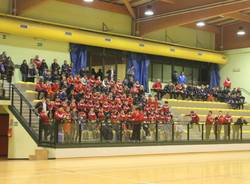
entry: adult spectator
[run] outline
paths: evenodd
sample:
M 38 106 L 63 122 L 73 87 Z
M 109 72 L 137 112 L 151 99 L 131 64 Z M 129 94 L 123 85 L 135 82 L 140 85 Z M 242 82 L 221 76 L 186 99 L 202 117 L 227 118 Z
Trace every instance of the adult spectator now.
M 5 68 L 6 78 L 9 83 L 13 82 L 12 81 L 12 77 L 14 74 L 15 67 L 13 62 L 11 58 L 12 57 L 7 57 L 7 60 L 5 64 Z
M 190 114 L 184 116 L 190 116 L 191 117 L 191 121 L 190 122 L 191 128 L 193 128 L 193 124 L 195 124 L 199 127 L 198 128 L 200 132 L 200 128 L 199 123 L 200 119 L 198 115 L 198 114 L 193 111 L 191 111 Z
M 57 61 L 57 59 L 54 59 L 52 64 L 51 65 L 51 73 L 53 76 L 56 72 L 59 73 L 60 71 L 60 67 Z
M 245 124 L 247 124 L 247 122 L 243 117 L 239 117 L 241 118 L 238 118 L 236 122 L 234 123 L 233 128 L 233 139 L 235 140 L 239 140 L 240 138 L 240 131 L 242 130 L 242 126 Z
M 229 78 L 227 77 L 223 84 L 224 88 L 225 89 L 230 90 L 231 88 L 231 82 Z
M 103 73 L 101 69 L 99 69 L 96 75 L 97 75 L 97 79 L 99 76 L 102 81 L 103 79 Z
M 162 89 L 162 85 L 160 79 L 157 79 L 153 85 L 152 84 L 152 89 L 157 93 L 157 97 L 159 101 L 161 99 Z
M 216 116 L 215 127 L 215 131 L 213 131 L 217 134 L 214 136 L 216 136 L 219 141 L 221 137 L 221 135 L 222 126 L 223 126 L 225 122 L 225 117 L 222 112 L 223 111 L 219 111 L 219 113 L 217 117 Z
M 26 60 L 23 60 L 23 62 L 20 67 L 20 69 L 22 77 L 22 81 L 27 82 L 28 79 L 29 67 Z
M 61 75 L 65 75 L 67 78 L 70 74 L 70 66 L 67 62 L 67 60 L 64 60 L 64 63 L 61 67 Z
M 132 67 L 128 68 L 127 73 L 127 78 L 128 78 L 132 77 L 134 80 L 135 74 L 135 67 L 134 66 L 130 66 Z
M 186 76 L 185 76 L 184 72 L 180 72 L 182 73 L 178 76 L 178 84 L 186 84 L 187 82 Z
M 38 73 L 35 65 L 33 64 L 32 63 L 29 67 L 28 80 L 30 82 L 35 82 L 35 78 Z
M 32 59 L 32 61 L 35 66 L 38 71 L 40 67 L 42 62 L 39 58 L 39 55 L 36 55 L 34 59 Z
M 174 71 L 172 75 L 172 82 L 173 84 L 177 84 L 178 80 L 178 75 L 177 71 Z
M 43 76 L 46 70 L 48 70 L 48 66 L 45 60 L 46 59 L 43 59 L 39 68 L 38 69 L 39 76 Z
M 134 141 L 140 141 L 140 137 L 141 133 L 140 135 L 141 128 L 141 124 L 144 120 L 144 115 L 142 111 L 141 112 L 140 108 L 136 108 L 134 112 L 132 113 L 133 127 L 132 138 L 130 138 Z

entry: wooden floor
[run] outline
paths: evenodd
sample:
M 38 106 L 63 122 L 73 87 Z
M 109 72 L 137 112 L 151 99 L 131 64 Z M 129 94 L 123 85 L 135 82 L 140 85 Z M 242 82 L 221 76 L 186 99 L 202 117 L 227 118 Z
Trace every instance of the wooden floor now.
M 0 161 L 0 183 L 3 184 L 84 184 L 168 184 L 250 184 L 250 152 L 235 152 L 233 153 L 193 154 L 149 156 L 121 157 L 73 159 L 63 159 L 44 161 Z

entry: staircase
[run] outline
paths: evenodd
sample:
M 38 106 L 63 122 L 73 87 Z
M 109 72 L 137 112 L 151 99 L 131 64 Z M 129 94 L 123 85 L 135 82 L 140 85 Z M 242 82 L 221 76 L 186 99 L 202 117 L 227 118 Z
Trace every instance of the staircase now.
M 11 98 L 11 106 L 9 107 L 12 112 L 22 124 L 26 130 L 36 142 L 38 142 L 39 128 L 39 120 L 37 112 L 34 110 L 32 102 L 29 100 L 27 98 L 25 94 L 18 86 L 12 85 Z M 22 88 L 25 89 L 25 88 L 26 87 Z

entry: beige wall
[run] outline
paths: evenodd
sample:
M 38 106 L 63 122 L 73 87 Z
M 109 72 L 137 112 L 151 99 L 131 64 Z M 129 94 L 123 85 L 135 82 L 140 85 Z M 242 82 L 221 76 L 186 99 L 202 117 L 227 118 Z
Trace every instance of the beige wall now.
M 221 85 L 222 85 L 226 77 L 229 77 L 232 82 L 232 87 L 240 87 L 245 89 L 249 91 L 250 92 L 249 74 L 250 68 L 250 48 L 246 48 L 244 49 L 240 49 L 230 50 L 225 52 L 228 58 L 228 63 L 224 65 L 221 65 L 220 70 L 221 81 Z M 244 94 L 246 97 L 248 102 L 250 102 L 250 97 L 245 94 Z
M 22 126 L 8 108 L 8 106 L 0 106 L 1 111 L 2 111 L 9 114 L 10 122 L 14 122 L 12 123 L 10 123 L 9 128 L 12 128 L 12 135 L 13 136 L 9 137 L 8 144 L 8 159 L 18 159 L 29 158 L 29 155 L 31 155 L 35 153 L 35 149 L 37 149 L 38 148 L 36 143 L 35 143 L 31 137 Z
M 35 55 L 39 55 L 41 59 L 45 59 L 49 67 L 52 62 L 54 58 L 58 59 L 58 63 L 62 64 L 64 60 L 68 60 L 70 62 L 69 48 L 69 44 L 68 43 L 58 42 L 48 40 L 44 40 L 32 38 L 18 36 L 12 35 L 6 35 L 6 39 L 3 39 L 3 35 L 0 34 L 0 52 L 5 51 L 6 51 L 9 56 L 11 56 L 12 59 L 15 64 L 21 64 L 24 59 L 26 59 L 28 63 L 31 57 L 32 59 Z M 15 70 L 14 80 L 15 82 L 20 80 L 22 78 L 18 69 Z
M 91 8 L 75 5 L 70 4 L 57 1 L 49 1 L 44 3 L 29 10 L 24 12 L 22 16 L 34 18 L 48 21 L 71 25 L 78 26 L 86 28 L 98 30 L 102 30 L 102 24 L 105 23 L 108 27 L 111 33 L 112 32 L 126 34 L 131 34 L 131 16 L 127 15 Z
M 202 31 L 184 27 L 177 26 L 179 27 L 171 27 L 166 29 L 162 29 L 145 35 L 146 36 L 143 37 L 161 41 L 165 41 L 183 45 L 194 47 L 209 49 L 214 49 L 215 47 L 215 34 L 210 32 Z

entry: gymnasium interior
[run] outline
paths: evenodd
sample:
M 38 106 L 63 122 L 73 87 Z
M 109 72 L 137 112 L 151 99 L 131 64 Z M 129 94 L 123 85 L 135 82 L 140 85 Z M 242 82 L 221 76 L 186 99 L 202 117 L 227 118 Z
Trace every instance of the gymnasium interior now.
M 250 0 L 0 0 L 0 184 L 65 184 L 190 184 L 215 184 L 224 182 L 228 184 L 250 184 L 250 86 L 249 80 L 250 62 Z

